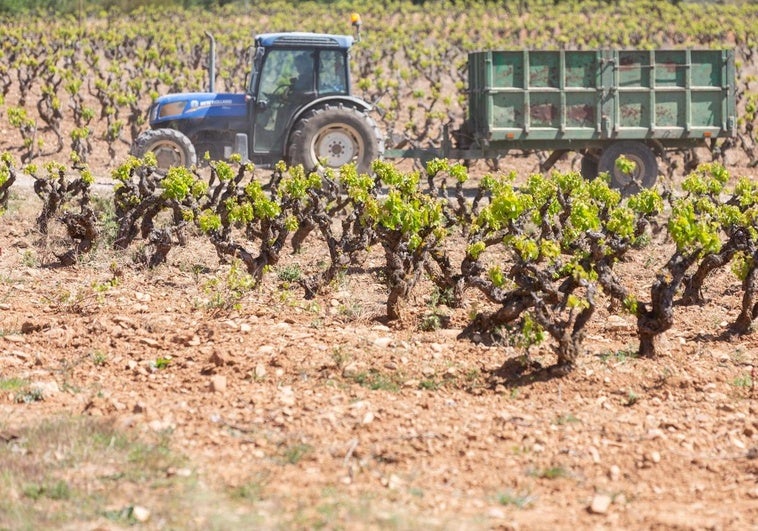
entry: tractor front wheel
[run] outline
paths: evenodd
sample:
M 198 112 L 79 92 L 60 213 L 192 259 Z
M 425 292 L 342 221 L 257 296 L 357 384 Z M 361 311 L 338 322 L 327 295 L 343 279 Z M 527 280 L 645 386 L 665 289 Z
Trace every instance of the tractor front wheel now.
M 155 156 L 158 168 L 166 170 L 172 167 L 188 167 L 197 163 L 196 151 L 191 141 L 180 131 L 172 129 L 156 129 L 146 131 L 140 134 L 132 145 L 131 154 L 140 158 L 151 151 Z
M 323 166 L 337 168 L 349 163 L 354 163 L 359 172 L 369 172 L 372 162 L 380 157 L 382 152 L 382 140 L 375 122 L 366 114 L 354 108 L 341 105 L 336 106 L 328 105 L 308 111 L 295 125 L 290 136 L 288 151 L 289 164 L 302 164 L 307 171 Z

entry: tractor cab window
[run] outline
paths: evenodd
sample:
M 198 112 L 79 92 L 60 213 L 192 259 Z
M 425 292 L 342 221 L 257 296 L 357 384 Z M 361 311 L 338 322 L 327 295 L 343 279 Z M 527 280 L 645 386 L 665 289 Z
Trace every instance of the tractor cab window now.
M 287 125 L 291 117 L 302 105 L 315 98 L 315 71 L 316 53 L 312 50 L 284 49 L 272 49 L 266 54 L 259 73 L 257 103 L 255 121 L 255 132 L 254 151 L 259 152 L 277 151 L 282 148 Z
M 336 94 L 347 94 L 347 74 L 345 56 L 345 52 L 338 50 L 323 50 L 320 52 L 318 74 L 318 91 L 320 96 Z
M 279 99 L 314 91 L 313 81 L 314 77 L 314 53 L 310 51 L 283 49 L 279 51 L 275 49 L 269 52 L 260 75 L 259 93 L 262 98 Z

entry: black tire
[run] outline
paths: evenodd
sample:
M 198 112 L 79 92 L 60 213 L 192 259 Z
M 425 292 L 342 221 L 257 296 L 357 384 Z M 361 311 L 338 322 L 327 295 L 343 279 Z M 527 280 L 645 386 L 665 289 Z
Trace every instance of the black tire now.
M 611 186 L 621 191 L 622 195 L 627 196 L 638 192 L 642 189 L 652 187 L 657 180 L 658 168 L 656 155 L 647 145 L 636 141 L 619 141 L 612 144 L 601 153 L 598 163 L 598 169 L 600 173 L 607 172 L 610 176 L 610 182 Z M 616 161 L 621 155 L 635 163 L 635 170 L 629 175 L 619 170 L 616 165 Z
M 580 164 L 580 172 L 583 178 L 587 180 L 591 180 L 595 179 L 598 175 L 598 168 L 599 162 L 596 154 L 587 153 L 582 156 Z
M 131 147 L 131 154 L 140 158 L 151 151 L 155 154 L 158 168 L 166 170 L 172 167 L 180 166 L 189 167 L 197 163 L 196 151 L 190 139 L 179 131 L 172 129 L 156 129 L 146 131 L 140 134 Z
M 288 162 L 293 165 L 302 164 L 307 171 L 313 170 L 321 165 L 320 159 L 324 161 L 327 167 L 338 168 L 348 163 L 355 163 L 358 171 L 362 173 L 370 171 L 372 162 L 380 158 L 383 152 L 383 141 L 375 122 L 366 114 L 356 109 L 341 105 L 325 105 L 307 112 L 293 127 L 288 144 Z

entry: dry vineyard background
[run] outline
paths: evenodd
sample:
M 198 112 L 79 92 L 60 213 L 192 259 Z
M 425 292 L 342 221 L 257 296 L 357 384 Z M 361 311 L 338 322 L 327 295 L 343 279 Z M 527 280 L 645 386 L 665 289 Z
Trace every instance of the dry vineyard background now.
M 754 338 L 750 331 L 758 310 L 756 96 L 757 5 L 623 2 L 518 2 L 454 5 L 273 3 L 241 13 L 237 4 L 200 17 L 197 11 L 171 11 L 172 32 L 165 31 L 167 12 L 140 11 L 117 17 L 7 19 L 2 30 L 0 206 L 6 208 L 0 258 L 51 284 L 32 289 L 11 270 L 3 274 L 0 389 L 8 396 L 3 413 L 22 407 L 47 419 L 46 407 L 115 417 L 115 426 L 74 418 L 33 425 L 0 417 L 0 441 L 8 442 L 0 527 L 49 526 L 56 522 L 93 522 L 91 515 L 116 525 L 215 527 L 254 522 L 265 527 L 376 526 L 487 528 L 519 522 L 527 528 L 593 526 L 593 515 L 609 516 L 603 525 L 744 528 L 757 520 Z M 588 183 L 571 171 L 571 160 L 550 176 L 529 175 L 540 154 L 522 153 L 474 169 L 440 160 L 423 167 L 377 162 L 374 178 L 345 171 L 312 176 L 292 167 L 266 171 L 232 162 L 160 174 L 148 160 L 128 159 L 128 144 L 143 129 L 150 98 L 172 91 L 200 90 L 207 86 L 205 30 L 217 35 L 220 90 L 242 91 L 252 35 L 266 31 L 300 30 L 350 33 L 347 13 L 357 9 L 364 14 L 364 41 L 353 49 L 355 93 L 376 105 L 375 117 L 391 144 L 434 145 L 444 123 L 463 121 L 466 51 L 491 48 L 732 47 L 738 52 L 738 138 L 670 158 L 660 187 L 623 200 L 601 180 Z M 105 504 L 95 501 L 70 466 L 90 451 Z M 498 455 L 495 441 L 508 441 L 510 465 L 529 469 L 523 478 L 472 457 L 478 451 Z M 176 516 L 208 487 L 222 501 L 218 514 L 207 508 L 191 522 Z M 101 384 L 126 366 L 134 385 L 153 390 L 137 398 Z M 177 325 L 150 317 L 156 297 L 170 306 L 190 304 Z M 298 342 L 316 333 L 321 341 L 307 357 L 280 347 L 280 338 Z M 236 351 L 253 318 L 275 334 L 253 327 L 258 356 Z M 175 398 L 185 411 L 145 397 L 183 380 Z M 107 317 L 136 286 L 135 314 Z M 152 517 L 133 490 L 147 482 L 155 499 Z M 28 472 L 35 453 L 54 454 L 46 473 Z M 144 417 L 149 435 L 135 441 L 122 432 Z M 34 372 L 57 375 L 63 394 L 39 384 Z M 311 414 L 341 411 L 343 397 L 356 423 Z M 44 304 L 25 307 L 13 296 L 37 291 Z M 280 477 L 299 485 L 307 502 L 293 501 Z M 86 500 L 79 515 L 59 505 L 67 500 Z M 94 432 L 95 449 L 85 451 L 80 432 Z M 664 492 L 671 495 L 659 508 L 640 510 Z M 613 430 L 620 410 L 634 428 Z M 667 482 L 678 476 L 696 486 L 679 490 Z M 95 184 L 115 183 L 114 194 L 95 192 Z M 113 494 L 109 480 L 128 486 L 126 495 Z M 574 441 L 575 432 L 595 430 L 590 441 Z M 44 505 L 39 512 L 20 508 L 31 499 Z M 461 405 L 461 417 L 447 416 L 450 403 Z M 42 341 L 60 345 L 60 352 L 46 354 Z M 236 471 L 222 457 L 252 465 Z M 301 482 L 315 467 L 324 479 Z M 356 345 L 355 337 L 385 334 Z M 227 386 L 237 395 L 229 412 Z M 564 451 L 564 440 L 586 447 Z M 462 463 L 445 468 L 452 454 Z M 22 185 L 30 179 L 37 199 Z M 76 276 L 97 278 L 77 285 Z M 662 451 L 672 459 L 660 467 Z
M 0 78 L 4 150 L 15 150 L 24 162 L 51 157 L 67 163 L 70 153 L 101 168 L 120 164 L 127 146 L 145 126 L 145 113 L 152 97 L 169 92 L 203 90 L 208 86 L 206 30 L 217 36 L 219 65 L 216 90 L 243 92 L 248 63 L 248 50 L 256 33 L 292 30 L 351 33 L 347 14 L 362 5 L 303 3 L 274 3 L 246 9 L 236 4 L 208 15 L 200 11 L 170 11 L 172 31 L 165 31 L 166 12 L 137 11 L 126 17 L 91 17 L 82 22 L 66 17 L 20 17 L 4 21 Z M 425 3 L 422 7 L 402 2 L 366 5 L 364 41 L 353 50 L 353 78 L 357 95 L 376 105 L 375 117 L 388 138 L 388 148 L 398 144 L 422 147 L 438 143 L 443 123 L 461 124 L 465 110 L 466 52 L 484 49 L 532 48 L 537 49 L 591 49 L 601 47 L 727 47 L 736 49 L 738 71 L 739 137 L 712 147 L 713 155 L 730 164 L 743 163 L 754 167 L 758 161 L 755 142 L 756 96 L 756 4 L 748 2 L 719 3 L 622 2 L 507 2 L 502 4 L 472 3 L 459 6 L 453 18 L 443 4 Z M 684 171 L 674 160 L 670 173 Z

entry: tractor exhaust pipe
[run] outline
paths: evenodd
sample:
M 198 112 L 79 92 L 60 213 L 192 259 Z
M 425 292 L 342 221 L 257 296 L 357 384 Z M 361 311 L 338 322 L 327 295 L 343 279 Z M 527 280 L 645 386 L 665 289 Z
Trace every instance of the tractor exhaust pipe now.
M 215 66 L 216 46 L 216 42 L 214 37 L 210 32 L 206 31 L 205 34 L 210 40 L 210 48 L 208 65 L 209 71 L 209 92 L 214 93 L 215 91 Z

